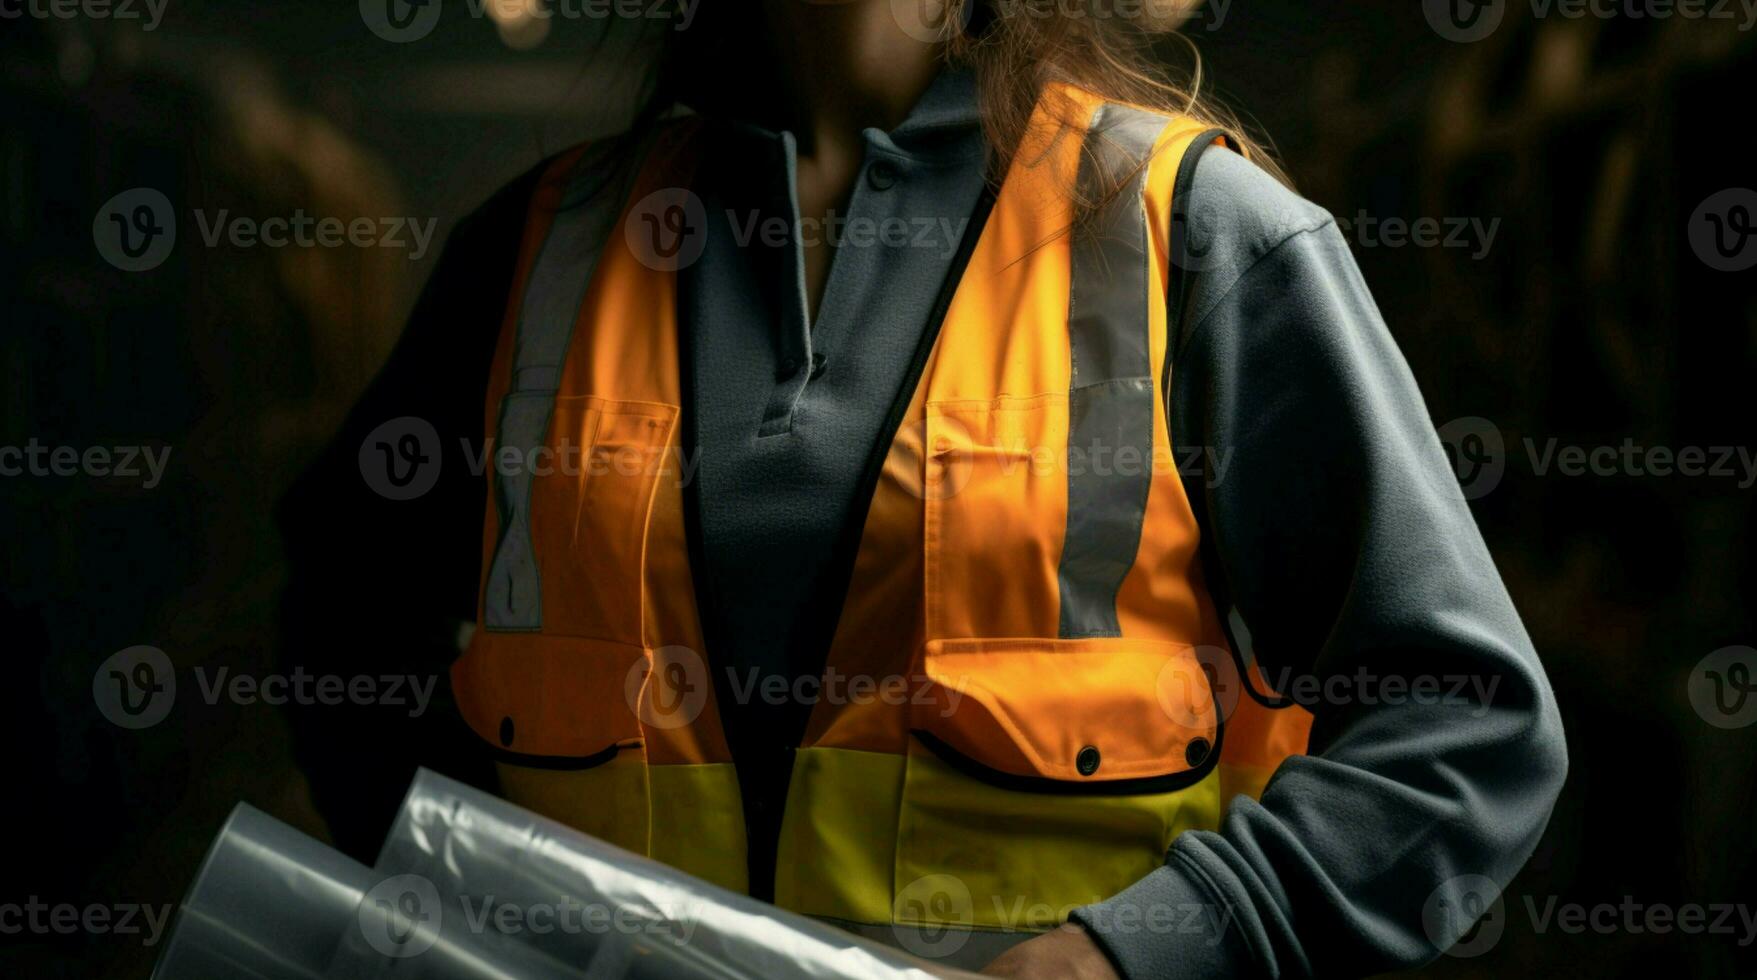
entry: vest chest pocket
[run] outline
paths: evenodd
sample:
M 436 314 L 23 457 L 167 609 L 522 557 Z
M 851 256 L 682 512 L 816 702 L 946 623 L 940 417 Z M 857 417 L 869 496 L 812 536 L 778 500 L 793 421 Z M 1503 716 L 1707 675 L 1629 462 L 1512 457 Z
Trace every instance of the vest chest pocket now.
M 642 646 L 643 559 L 654 490 L 665 472 L 678 409 L 666 404 L 519 392 L 503 402 L 503 435 L 517 416 L 547 411 L 545 435 L 536 445 L 502 441 L 492 456 L 501 535 L 491 568 L 484 602 L 487 628 L 539 629 L 546 634 L 589 637 Z
M 914 705 L 899 824 L 895 880 L 899 916 L 934 911 L 932 921 L 917 924 L 1041 930 L 1064 920 L 1073 907 L 1111 897 L 1161 865 L 1170 842 L 1185 829 L 1214 827 L 1220 812 L 1217 765 L 1222 728 L 1207 674 L 1191 645 L 1104 637 L 1079 640 L 1017 639 L 938 640 L 927 643 L 922 663 L 929 695 Z M 943 892 L 947 875 L 961 883 L 954 891 L 966 907 L 950 909 L 912 894 L 925 886 Z
M 935 402 L 927 406 L 924 454 L 925 609 L 928 636 L 1056 635 L 1057 567 L 1067 512 L 1067 480 L 1064 457 L 1068 428 L 1068 399 L 1064 392 L 1028 397 L 1005 397 L 989 401 Z

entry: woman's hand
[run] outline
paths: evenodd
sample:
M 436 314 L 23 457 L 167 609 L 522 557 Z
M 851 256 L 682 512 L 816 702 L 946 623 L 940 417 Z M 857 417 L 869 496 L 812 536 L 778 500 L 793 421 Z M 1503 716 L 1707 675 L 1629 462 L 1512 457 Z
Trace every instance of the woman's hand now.
M 990 963 L 981 971 L 983 975 L 1031 980 L 1121 980 L 1110 961 L 1091 936 L 1080 926 L 1070 923 L 1013 947 Z

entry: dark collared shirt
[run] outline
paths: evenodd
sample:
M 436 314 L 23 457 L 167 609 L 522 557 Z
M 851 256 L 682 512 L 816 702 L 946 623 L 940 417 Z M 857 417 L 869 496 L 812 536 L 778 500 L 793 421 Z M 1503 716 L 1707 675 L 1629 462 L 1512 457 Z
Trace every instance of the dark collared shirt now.
M 1176 444 L 1202 453 L 1183 481 L 1212 550 L 1211 585 L 1235 608 L 1270 679 L 1323 691 L 1309 753 L 1286 761 L 1259 801 L 1236 800 L 1219 831 L 1181 834 L 1162 867 L 1116 898 L 1075 912 L 1127 976 L 1358 975 L 1414 966 L 1435 956 L 1469 924 L 1445 911 L 1492 900 L 1482 887 L 1506 885 L 1537 843 L 1567 768 L 1559 715 L 1542 668 L 1472 519 L 1410 374 L 1332 219 L 1233 153 L 1207 151 L 1196 168 L 1188 205 L 1190 249 L 1205 258 L 1187 282 L 1168 397 Z M 679 281 L 687 405 L 701 456 L 694 503 L 713 659 L 783 676 L 820 658 L 841 596 L 831 556 L 866 514 L 858 473 L 875 451 L 952 260 L 950 248 L 839 248 L 815 326 L 806 315 L 801 262 L 795 245 L 741 246 L 744 210 L 793 222 L 794 154 L 790 137 L 722 125 L 699 191 L 713 217 L 704 255 Z M 481 436 L 483 398 L 532 179 L 515 183 L 457 228 L 397 350 L 324 457 L 296 488 L 284 514 L 292 572 L 288 616 L 296 656 L 314 662 L 381 649 L 412 655 L 424 617 L 473 618 L 485 482 L 463 465 L 447 465 L 433 490 L 415 501 L 387 502 L 362 481 L 356 456 L 364 436 L 384 420 L 413 415 L 431 421 L 445 446 Z M 890 135 L 870 131 L 860 179 L 847 218 L 958 219 L 972 214 L 983 168 L 967 78 L 944 76 L 906 123 Z M 408 767 L 376 779 L 367 747 L 409 746 L 414 761 L 434 762 L 408 730 L 373 731 L 327 718 L 303 737 L 335 740 L 332 751 L 304 751 L 315 797 L 333 823 L 350 827 L 370 794 L 406 784 Z M 728 715 L 757 856 L 773 834 L 799 715 L 762 709 Z
M 733 123 L 711 124 L 696 186 L 709 221 L 702 257 L 679 272 L 680 328 L 689 363 L 701 549 L 710 596 L 709 641 L 717 665 L 757 680 L 822 667 L 824 604 L 837 605 L 838 543 L 867 513 L 860 480 L 868 459 L 892 438 L 883 424 L 905 385 L 913 357 L 984 184 L 983 143 L 970 75 L 950 71 L 939 78 L 904 122 L 890 133 L 868 128 L 859 176 L 834 225 L 800 218 L 796 196 L 797 156 L 795 136 Z M 758 697 L 735 706 L 742 722 L 771 733 L 777 745 L 798 739 L 788 719 L 804 724 L 796 705 L 771 705 Z M 815 321 L 808 312 L 801 237 L 837 242 Z

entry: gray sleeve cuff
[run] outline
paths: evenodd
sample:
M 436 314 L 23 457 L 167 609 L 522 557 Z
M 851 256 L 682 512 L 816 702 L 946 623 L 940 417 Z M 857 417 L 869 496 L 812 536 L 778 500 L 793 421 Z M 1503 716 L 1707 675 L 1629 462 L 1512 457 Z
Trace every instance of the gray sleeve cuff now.
M 1251 955 L 1234 925 L 1230 909 L 1207 884 L 1201 869 L 1174 849 L 1167 864 L 1107 901 L 1075 909 L 1069 918 L 1091 934 L 1125 980 L 1142 980 L 1165 975 L 1167 964 L 1176 964 L 1177 976 L 1190 978 L 1238 976 Z

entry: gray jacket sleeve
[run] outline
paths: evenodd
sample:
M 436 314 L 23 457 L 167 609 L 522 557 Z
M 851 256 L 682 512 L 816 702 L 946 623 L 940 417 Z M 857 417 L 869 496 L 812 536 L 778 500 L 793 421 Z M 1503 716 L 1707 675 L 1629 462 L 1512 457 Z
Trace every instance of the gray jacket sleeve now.
M 1204 535 L 1210 576 L 1248 629 L 1255 656 L 1273 682 L 1287 678 L 1323 696 L 1299 698 L 1316 716 L 1309 752 L 1283 763 L 1258 802 L 1237 798 L 1218 832 L 1188 832 L 1177 838 L 1162 867 L 1117 897 L 1074 913 L 1127 977 L 1362 975 L 1416 966 L 1433 958 L 1469 924 L 1430 913 L 1457 904 L 1475 875 L 1504 887 L 1535 848 L 1567 771 L 1564 739 L 1551 688 L 1459 489 L 1413 381 L 1332 219 L 1233 153 L 1214 151 L 1200 157 L 1189 197 L 1188 247 L 1194 256 L 1169 393 L 1174 445 L 1204 450 L 1202 472 L 1184 475 Z

